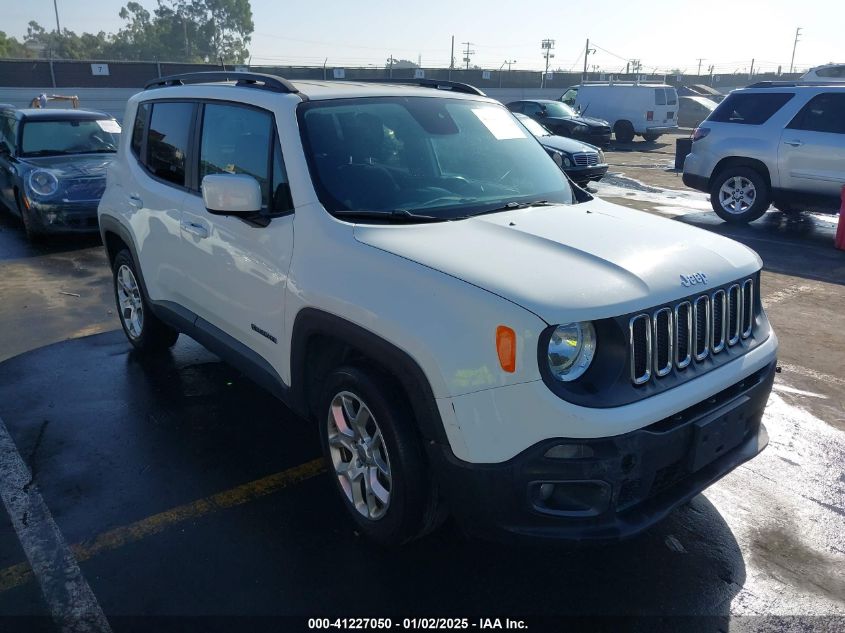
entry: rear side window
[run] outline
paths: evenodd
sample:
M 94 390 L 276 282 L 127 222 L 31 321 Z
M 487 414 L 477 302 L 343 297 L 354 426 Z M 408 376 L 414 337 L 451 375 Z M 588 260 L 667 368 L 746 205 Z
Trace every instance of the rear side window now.
M 666 105 L 666 92 L 664 88 L 655 89 L 655 105 Z
M 794 96 L 792 93 L 779 93 L 761 92 L 759 93 L 733 93 L 720 103 L 708 119 L 712 121 L 717 122 L 757 125 L 764 123 Z
M 149 118 L 149 103 L 143 103 L 138 106 L 134 123 L 133 128 L 131 145 L 132 151 L 135 156 L 140 158 L 141 154 L 143 139 L 147 126 Z
M 678 97 L 676 89 L 672 88 L 666 89 L 667 103 L 669 105 L 677 105 L 678 101 Z
M 147 138 L 146 156 L 144 162 L 148 170 L 155 176 L 164 180 L 185 187 L 185 170 L 191 125 L 194 114 L 194 104 L 186 102 L 157 102 L 152 105 L 152 110 Z
M 790 129 L 794 129 L 830 133 L 845 134 L 845 93 L 824 93 L 816 96 L 808 102 L 788 126 Z

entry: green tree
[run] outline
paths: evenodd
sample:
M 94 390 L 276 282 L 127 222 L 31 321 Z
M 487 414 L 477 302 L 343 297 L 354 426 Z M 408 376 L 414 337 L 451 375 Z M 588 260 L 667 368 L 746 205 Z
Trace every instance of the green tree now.
M 16 38 L 7 36 L 6 32 L 0 31 L 0 58 L 21 58 L 32 57 L 33 53 L 29 50 L 20 42 Z

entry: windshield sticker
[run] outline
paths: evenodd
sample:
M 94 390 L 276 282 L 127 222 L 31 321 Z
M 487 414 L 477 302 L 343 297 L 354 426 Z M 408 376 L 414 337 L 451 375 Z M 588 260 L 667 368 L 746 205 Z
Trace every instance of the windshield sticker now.
M 471 110 L 494 136 L 498 140 L 503 140 L 521 138 L 526 138 L 526 135 L 514 118 L 508 111 L 498 107 L 486 107 L 482 108 L 475 108 Z
M 96 122 L 101 129 L 105 132 L 110 133 L 117 134 L 121 133 L 121 129 L 119 125 L 116 121 L 112 120 L 97 120 Z

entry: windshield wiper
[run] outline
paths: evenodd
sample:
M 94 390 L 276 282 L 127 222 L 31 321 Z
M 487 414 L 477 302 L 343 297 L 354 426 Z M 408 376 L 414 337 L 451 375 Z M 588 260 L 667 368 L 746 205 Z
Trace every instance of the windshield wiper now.
M 47 156 L 52 156 L 67 155 L 71 153 L 66 151 L 60 150 L 48 150 L 40 150 L 23 153 L 21 156 L 24 158 L 30 157 Z
M 83 154 L 106 153 L 114 153 L 118 150 L 114 149 L 105 148 L 101 149 L 84 150 L 72 152 L 73 154 Z
M 547 200 L 536 200 L 538 201 L 524 202 L 518 202 L 514 201 L 508 202 L 503 205 L 471 214 L 465 217 L 473 217 L 481 215 L 527 208 L 533 207 L 550 206 L 556 206 L 557 203 L 550 202 Z
M 374 219 L 380 219 L 392 222 L 401 223 L 436 222 L 445 221 L 447 218 L 438 217 L 413 213 L 406 209 L 398 209 L 387 211 L 353 210 L 337 210 L 332 212 L 336 217 L 351 218 Z

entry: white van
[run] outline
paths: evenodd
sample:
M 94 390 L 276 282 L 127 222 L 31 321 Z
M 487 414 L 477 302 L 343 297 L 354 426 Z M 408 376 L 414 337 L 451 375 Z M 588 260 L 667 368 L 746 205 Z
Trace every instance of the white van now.
M 655 141 L 663 134 L 677 131 L 678 94 L 674 87 L 664 84 L 626 83 L 608 83 L 587 83 L 571 87 L 560 97 L 561 101 L 577 109 L 582 114 L 607 120 L 610 124 L 617 140 L 621 142 L 630 142 L 639 134 L 647 141 Z

